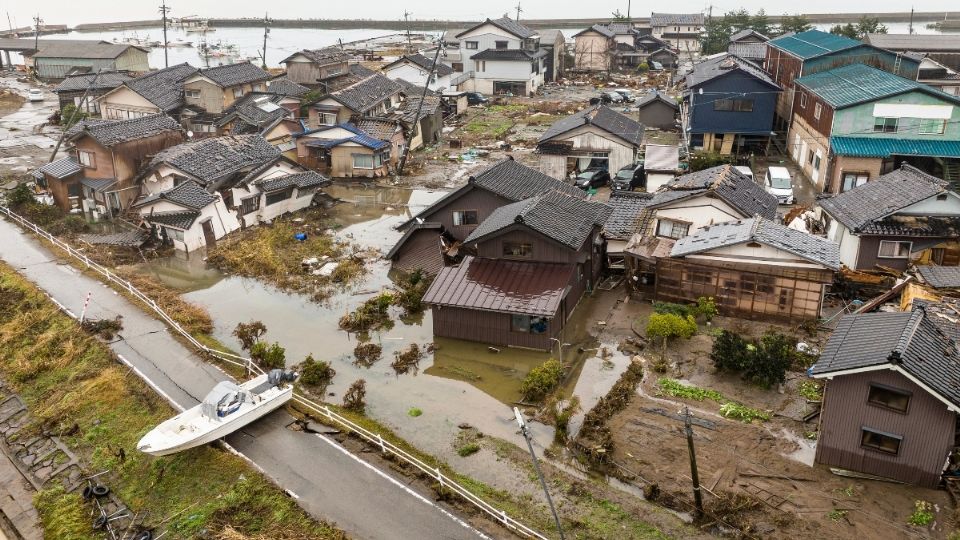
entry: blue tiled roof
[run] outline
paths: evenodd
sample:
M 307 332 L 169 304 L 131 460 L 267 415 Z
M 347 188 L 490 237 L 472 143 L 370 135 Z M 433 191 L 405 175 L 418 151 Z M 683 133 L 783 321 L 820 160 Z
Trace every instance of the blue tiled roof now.
M 335 126 L 329 126 L 304 132 L 303 135 L 315 133 L 334 128 L 340 128 L 348 131 L 354 134 L 353 136 L 334 139 L 311 141 L 304 143 L 308 146 L 327 148 L 335 147 L 346 142 L 353 142 L 369 148 L 373 150 L 378 150 L 390 146 L 390 142 L 381 140 L 370 136 L 351 123 L 342 123 Z
M 862 45 L 861 42 L 850 38 L 829 33 L 818 30 L 811 30 L 770 40 L 768 43 L 797 57 L 804 60 Z
M 896 155 L 955 158 L 960 158 L 960 141 L 866 137 L 850 137 L 836 136 L 831 138 L 831 145 L 833 150 L 837 155 L 874 158 Z
M 928 86 L 864 64 L 852 64 L 842 67 L 809 75 L 796 79 L 795 83 L 806 88 L 837 109 L 872 101 L 882 98 L 915 90 L 924 92 L 960 104 L 960 99 Z

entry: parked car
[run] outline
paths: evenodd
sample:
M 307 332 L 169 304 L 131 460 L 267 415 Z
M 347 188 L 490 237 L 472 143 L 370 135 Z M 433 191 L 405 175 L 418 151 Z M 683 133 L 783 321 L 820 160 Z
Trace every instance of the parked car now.
M 646 175 L 643 161 L 639 161 L 623 167 L 614 175 L 611 184 L 611 189 L 619 191 L 632 191 L 637 188 L 646 188 Z
M 625 100 L 622 94 L 617 91 L 609 91 L 604 93 L 608 98 L 610 103 L 623 103 Z
M 622 97 L 624 102 L 631 103 L 636 101 L 635 97 L 630 89 L 623 88 L 619 88 L 614 90 L 614 92 L 620 94 Z
M 467 92 L 466 94 L 468 105 L 484 105 L 488 103 L 489 99 L 480 92 Z
M 751 168 L 747 166 L 735 166 L 734 168 L 752 180 L 756 180 L 754 174 Z
M 603 104 L 607 104 L 611 103 L 609 96 L 605 93 L 601 93 L 599 96 L 590 98 L 589 103 L 590 105 Z
M 40 102 L 44 101 L 44 95 L 41 89 L 29 89 L 28 93 L 28 97 L 29 101 L 34 102 Z
M 581 172 L 574 177 L 574 184 L 581 189 L 586 190 L 603 186 L 607 184 L 610 179 L 609 172 L 605 169 L 598 168 L 594 169 L 588 169 Z
M 795 204 L 795 198 L 790 174 L 787 168 L 778 166 L 770 166 L 765 177 L 765 188 L 767 192 L 777 197 L 779 204 Z

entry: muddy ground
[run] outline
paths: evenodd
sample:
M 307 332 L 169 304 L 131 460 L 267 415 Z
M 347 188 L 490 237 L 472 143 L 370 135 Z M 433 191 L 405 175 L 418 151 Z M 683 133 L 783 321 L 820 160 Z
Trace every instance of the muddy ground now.
M 803 417 L 812 410 L 798 390 L 799 383 L 807 378 L 800 372 L 789 372 L 783 387 L 766 389 L 746 383 L 737 376 L 716 373 L 709 358 L 713 338 L 707 333 L 719 327 L 756 337 L 773 325 L 720 317 L 709 328 L 702 324 L 698 335 L 669 347 L 667 373 L 655 373 L 651 364 L 659 352 L 649 349 L 640 355 L 646 365 L 644 380 L 627 408 L 608 421 L 615 443 L 613 460 L 635 475 L 630 482 L 644 490 L 655 484 L 660 491 L 659 503 L 679 511 L 691 511 L 693 502 L 687 445 L 680 413 L 686 405 L 700 425 L 694 426 L 697 461 L 708 516 L 704 527 L 712 532 L 744 530 L 750 536 L 766 538 L 945 538 L 955 528 L 952 504 L 946 492 L 885 482 L 836 476 L 825 466 L 814 464 L 816 420 L 804 424 Z M 707 400 L 700 402 L 661 395 L 655 383 L 659 377 L 671 377 L 722 393 L 725 397 L 771 413 L 771 421 L 747 424 L 719 416 L 719 404 Z M 643 329 L 652 308 L 649 302 L 626 300 L 616 304 L 604 332 L 609 336 L 628 337 Z M 935 504 L 935 524 L 923 529 L 906 523 L 918 499 Z M 816 346 L 828 336 L 809 336 L 797 328 L 774 327 L 782 332 L 790 333 Z

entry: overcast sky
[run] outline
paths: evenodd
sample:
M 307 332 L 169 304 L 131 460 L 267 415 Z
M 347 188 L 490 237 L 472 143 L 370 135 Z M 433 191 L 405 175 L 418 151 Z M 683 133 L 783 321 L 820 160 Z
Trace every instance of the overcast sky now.
M 353 2 L 288 0 L 283 2 L 264 2 L 260 0 L 168 0 L 172 16 L 200 15 L 207 16 L 261 17 L 266 6 L 274 18 L 351 18 L 402 19 L 404 9 L 413 13 L 412 17 L 419 19 L 477 19 L 498 17 L 508 12 L 515 16 L 517 2 L 513 0 L 370 0 L 360 3 Z M 75 25 L 81 23 L 156 18 L 159 0 L 2 0 L 0 8 L 8 13 L 17 27 L 31 24 L 30 19 L 38 12 L 47 23 Z M 800 8 L 809 13 L 909 10 L 909 3 L 889 0 L 806 0 L 802 2 L 782 0 L 721 0 L 714 4 L 714 15 L 743 7 L 753 11 L 764 7 L 769 14 L 792 13 Z M 607 17 L 616 8 L 626 13 L 627 1 L 592 0 L 588 2 L 576 0 L 520 0 L 523 10 L 521 18 Z M 651 6 L 656 5 L 663 11 L 679 12 L 704 10 L 709 1 L 685 0 L 672 0 L 668 2 L 633 2 L 632 15 L 648 17 Z M 958 0 L 921 0 L 913 6 L 919 11 L 960 10 Z

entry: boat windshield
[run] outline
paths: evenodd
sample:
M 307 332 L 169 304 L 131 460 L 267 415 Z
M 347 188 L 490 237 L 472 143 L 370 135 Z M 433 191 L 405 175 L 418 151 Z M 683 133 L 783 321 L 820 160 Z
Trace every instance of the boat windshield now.
M 217 384 L 204 399 L 201 405 L 201 411 L 204 416 L 212 419 L 223 418 L 239 409 L 242 404 L 246 401 L 250 401 L 248 393 L 234 383 L 228 381 L 224 381 Z

